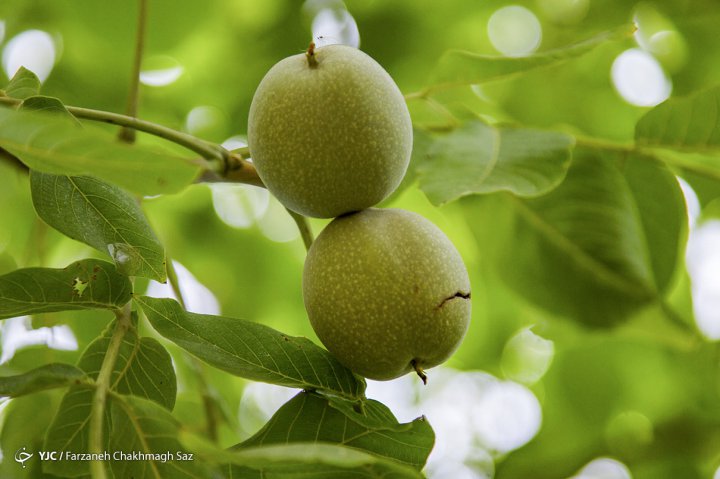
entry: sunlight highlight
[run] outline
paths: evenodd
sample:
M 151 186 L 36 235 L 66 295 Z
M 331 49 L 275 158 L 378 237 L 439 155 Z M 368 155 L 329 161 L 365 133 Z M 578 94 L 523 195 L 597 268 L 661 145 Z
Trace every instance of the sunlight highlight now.
M 272 196 L 270 198 L 268 208 L 264 215 L 258 219 L 258 225 L 262 233 L 269 239 L 274 242 L 283 243 L 294 241 L 300 237 L 299 231 L 295 222 L 279 201 Z
M 249 185 L 226 183 L 210 184 L 212 195 L 213 206 L 218 217 L 225 223 L 233 228 L 244 229 L 252 227 L 259 219 L 265 215 L 269 205 L 269 193 L 266 189 Z
M 499 9 L 493 13 L 488 22 L 487 30 L 489 38 L 494 48 L 506 56 L 515 57 L 527 56 L 536 51 L 542 40 L 542 28 L 538 19 L 531 11 L 524 7 L 515 5 L 511 5 Z
M 317 47 L 334 44 L 341 44 L 353 47 L 358 48 L 360 44 L 360 37 L 358 28 L 354 18 L 345 8 L 335 8 L 337 9 L 324 8 L 319 11 L 312 20 L 312 35 Z
M 597 458 L 589 463 L 581 469 L 578 475 L 572 477 L 571 479 L 632 479 L 632 476 L 628 468 L 622 463 L 614 459 L 608 458 Z
M 56 49 L 55 44 L 51 36 L 46 32 L 39 30 L 28 30 L 20 33 L 8 41 L 3 50 L 2 60 L 3 68 L 8 77 L 11 79 L 18 69 L 22 66 L 34 72 L 42 83 L 46 80 L 53 68 L 56 58 Z
M 2 350 L 0 357 L 0 364 L 4 364 L 12 359 L 17 351 L 31 346 L 44 345 L 49 348 L 58 350 L 73 351 L 78 349 L 77 341 L 74 334 L 68 325 L 59 325 L 51 327 L 44 327 L 33 329 L 29 315 L 20 317 L 5 319 L 0 327 Z
M 142 84 L 154 87 L 160 87 L 170 85 L 179 79 L 184 72 L 184 68 L 178 61 L 171 57 L 167 56 L 153 57 L 143 62 L 145 68 L 140 72 L 139 79 Z
M 542 418 L 542 411 L 538 400 L 526 387 L 511 381 L 503 381 L 485 372 L 462 372 L 443 367 L 437 367 L 429 371 L 429 381 L 426 387 L 413 375 L 407 375 L 393 381 L 383 382 L 368 380 L 367 396 L 379 400 L 389 406 L 400 422 L 408 422 L 422 415 L 426 416 L 435 430 L 436 442 L 425 470 L 430 479 L 453 477 L 473 479 L 491 479 L 495 473 L 495 458 L 524 445 L 538 433 Z
M 503 351 L 501 362 L 501 368 L 507 378 L 524 384 L 531 385 L 537 382 L 548 370 L 554 355 L 554 343 L 537 335 L 529 328 L 524 328 L 510 339 L 506 344 Z
M 720 247 L 720 220 L 711 220 L 701 224 L 691 231 L 687 246 L 686 255 L 687 270 L 690 276 L 692 287 L 693 308 L 696 324 L 701 333 L 709 340 L 720 340 Z
M 228 121 L 223 111 L 216 107 L 204 105 L 193 108 L 187 115 L 185 123 L 185 127 L 188 133 L 202 138 L 206 138 L 213 133 L 223 129 Z
M 676 177 L 684 197 L 687 212 L 689 228 L 691 229 L 694 227 L 701 212 L 701 206 L 697 195 L 693 188 L 683 179 L 679 177 Z
M 187 268 L 177 261 L 172 261 L 177 275 L 180 291 L 183 297 L 185 304 L 185 309 L 195 313 L 213 315 L 220 315 L 220 305 L 215 295 L 192 274 Z M 151 280 L 146 291 L 146 295 L 159 298 L 167 298 L 178 299 L 175 294 L 171 286 L 169 281 L 164 284 Z
M 633 48 L 625 51 L 618 56 L 613 63 L 611 70 L 611 78 L 616 89 L 625 101 L 635 106 L 652 107 L 664 101 L 670 96 L 672 89 L 672 84 L 659 63 L 651 54 L 637 48 Z
M 241 439 L 245 440 L 260 430 L 278 410 L 288 401 L 301 391 L 301 390 L 259 382 L 250 382 L 244 387 L 239 406 L 238 418 L 243 418 L 239 425 L 242 434 Z

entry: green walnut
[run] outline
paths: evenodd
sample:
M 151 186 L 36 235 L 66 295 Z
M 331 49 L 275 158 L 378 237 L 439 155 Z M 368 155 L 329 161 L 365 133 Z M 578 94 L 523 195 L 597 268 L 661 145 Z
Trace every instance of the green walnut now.
M 254 165 L 267 188 L 289 209 L 306 216 L 329 218 L 375 206 L 395 190 L 405 174 L 412 149 L 412 126 L 408 110 L 402 94 L 388 73 L 368 55 L 354 48 L 341 45 L 330 45 L 314 49 L 312 43 L 308 52 L 283 59 L 271 68 L 257 88 L 249 111 L 248 140 Z
M 368 378 L 379 380 L 390 380 L 415 370 L 425 382 L 423 371 L 446 361 L 459 345 L 467 330 L 471 316 L 470 285 L 467 270 L 458 251 L 442 231 L 420 215 L 399 209 L 369 209 L 334 219 L 320 234 L 309 250 L 303 273 L 303 292 L 306 310 L 313 328 L 321 341 L 338 360 L 355 372 Z

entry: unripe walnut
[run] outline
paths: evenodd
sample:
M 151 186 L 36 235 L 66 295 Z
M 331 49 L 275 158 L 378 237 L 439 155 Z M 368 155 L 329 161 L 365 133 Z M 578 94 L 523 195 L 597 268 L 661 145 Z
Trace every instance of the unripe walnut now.
M 357 373 L 375 380 L 389 380 L 415 370 L 424 378 L 422 371 L 444 362 L 458 347 L 468 327 L 471 313 L 469 277 L 460 254 L 441 230 L 420 215 L 399 209 L 368 209 L 360 212 L 336 218 L 320 234 L 308 252 L 303 275 L 303 292 L 306 309 L 313 328 L 324 345 L 345 365 Z
M 412 147 L 412 127 L 408 110 L 400 90 L 386 71 L 368 55 L 354 48 L 341 45 L 329 45 L 283 59 L 271 68 L 258 86 L 250 108 L 248 130 L 248 139 L 253 161 L 260 177 L 271 192 L 289 209 L 307 216 L 329 218 L 376 205 L 396 189 L 407 169 Z

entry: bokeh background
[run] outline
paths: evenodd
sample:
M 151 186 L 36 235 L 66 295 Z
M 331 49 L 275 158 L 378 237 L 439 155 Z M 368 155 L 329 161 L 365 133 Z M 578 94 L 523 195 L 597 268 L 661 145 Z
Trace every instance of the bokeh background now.
M 384 401 L 403 422 L 425 414 L 438 435 L 426 472 L 430 478 L 720 478 L 720 322 L 720 232 L 719 183 L 688 174 L 680 180 L 687 203 L 690 231 L 685 265 L 672 292 L 672 304 L 697 333 L 679 329 L 650 310 L 615 330 L 590 330 L 533 306 L 502 283 L 479 244 L 494 231 L 476 228 L 472 199 L 436 209 L 412 184 L 385 203 L 424 214 L 449 234 L 466 261 L 473 286 L 473 319 L 463 346 L 445 366 L 431 370 L 427 388 L 414 375 L 384 383 L 369 382 L 368 396 Z M 256 85 L 275 61 L 303 51 L 310 41 L 356 45 L 383 65 L 406 94 L 422 90 L 442 52 L 454 48 L 492 55 L 516 57 L 553 50 L 634 21 L 639 29 L 625 41 L 609 42 L 581 58 L 499 82 L 444 91 L 437 97 L 456 111 L 466 110 L 493 122 L 509 122 L 623 143 L 632 142 L 635 122 L 654 104 L 716 84 L 720 78 L 720 3 L 715 0 L 662 0 L 643 2 L 620 0 L 433 1 L 227 0 L 150 0 L 139 117 L 233 148 L 244 146 L 248 110 Z M 189 310 L 252 319 L 287 333 L 315 338 L 302 305 L 301 274 L 305 251 L 292 219 L 265 190 L 243 185 L 194 185 L 180 194 L 144 199 L 144 209 L 175 264 Z M 137 17 L 137 2 L 3 0 L 0 4 L 1 85 L 23 64 L 43 80 L 43 93 L 61 98 L 65 104 L 118 112 L 124 111 L 130 77 Z M 252 435 L 295 391 L 241 380 L 197 363 L 169 344 L 180 383 L 175 415 L 192 430 L 204 431 L 207 404 L 218 423 L 217 442 L 229 446 Z M 26 175 L 0 162 L 0 273 L 27 266 L 60 267 L 96 252 L 44 226 L 33 211 Z M 10 319 L 2 324 L 0 373 L 16 374 L 50 361 L 72 362 L 111 319 L 110 313 L 71 312 Z M 7 462 L 17 445 L 39 445 L 60 398 L 57 391 L 1 402 L 0 477 L 19 472 Z M 439 114 L 423 102 L 408 102 L 417 127 L 437 127 Z M 172 296 L 167 285 L 139 283 L 152 296 Z M 143 134 L 138 141 L 186 151 Z M 326 222 L 312 220 L 316 234 Z

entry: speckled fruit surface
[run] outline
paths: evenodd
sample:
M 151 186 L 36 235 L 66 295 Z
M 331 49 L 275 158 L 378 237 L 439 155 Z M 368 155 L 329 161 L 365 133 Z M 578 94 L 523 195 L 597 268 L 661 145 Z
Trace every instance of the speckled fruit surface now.
M 307 216 L 329 218 L 376 205 L 394 191 L 402 179 L 408 166 L 412 145 L 412 126 L 408 110 L 400 90 L 386 71 L 368 55 L 354 48 L 341 45 L 329 45 L 314 50 L 315 66 L 311 66 L 305 53 L 283 59 L 271 68 L 256 90 L 249 112 L 248 139 L 253 161 L 261 178 L 269 190 L 289 209 Z
M 355 372 L 371 379 L 389 380 L 413 371 L 413 360 L 421 369 L 428 369 L 445 361 L 457 349 L 469 325 L 471 310 L 469 277 L 461 256 L 446 235 L 432 223 L 418 214 L 398 209 L 368 209 L 358 213 L 336 218 L 320 234 L 308 252 L 303 275 L 303 292 L 306 309 L 313 328 L 324 345 L 344 364 Z

